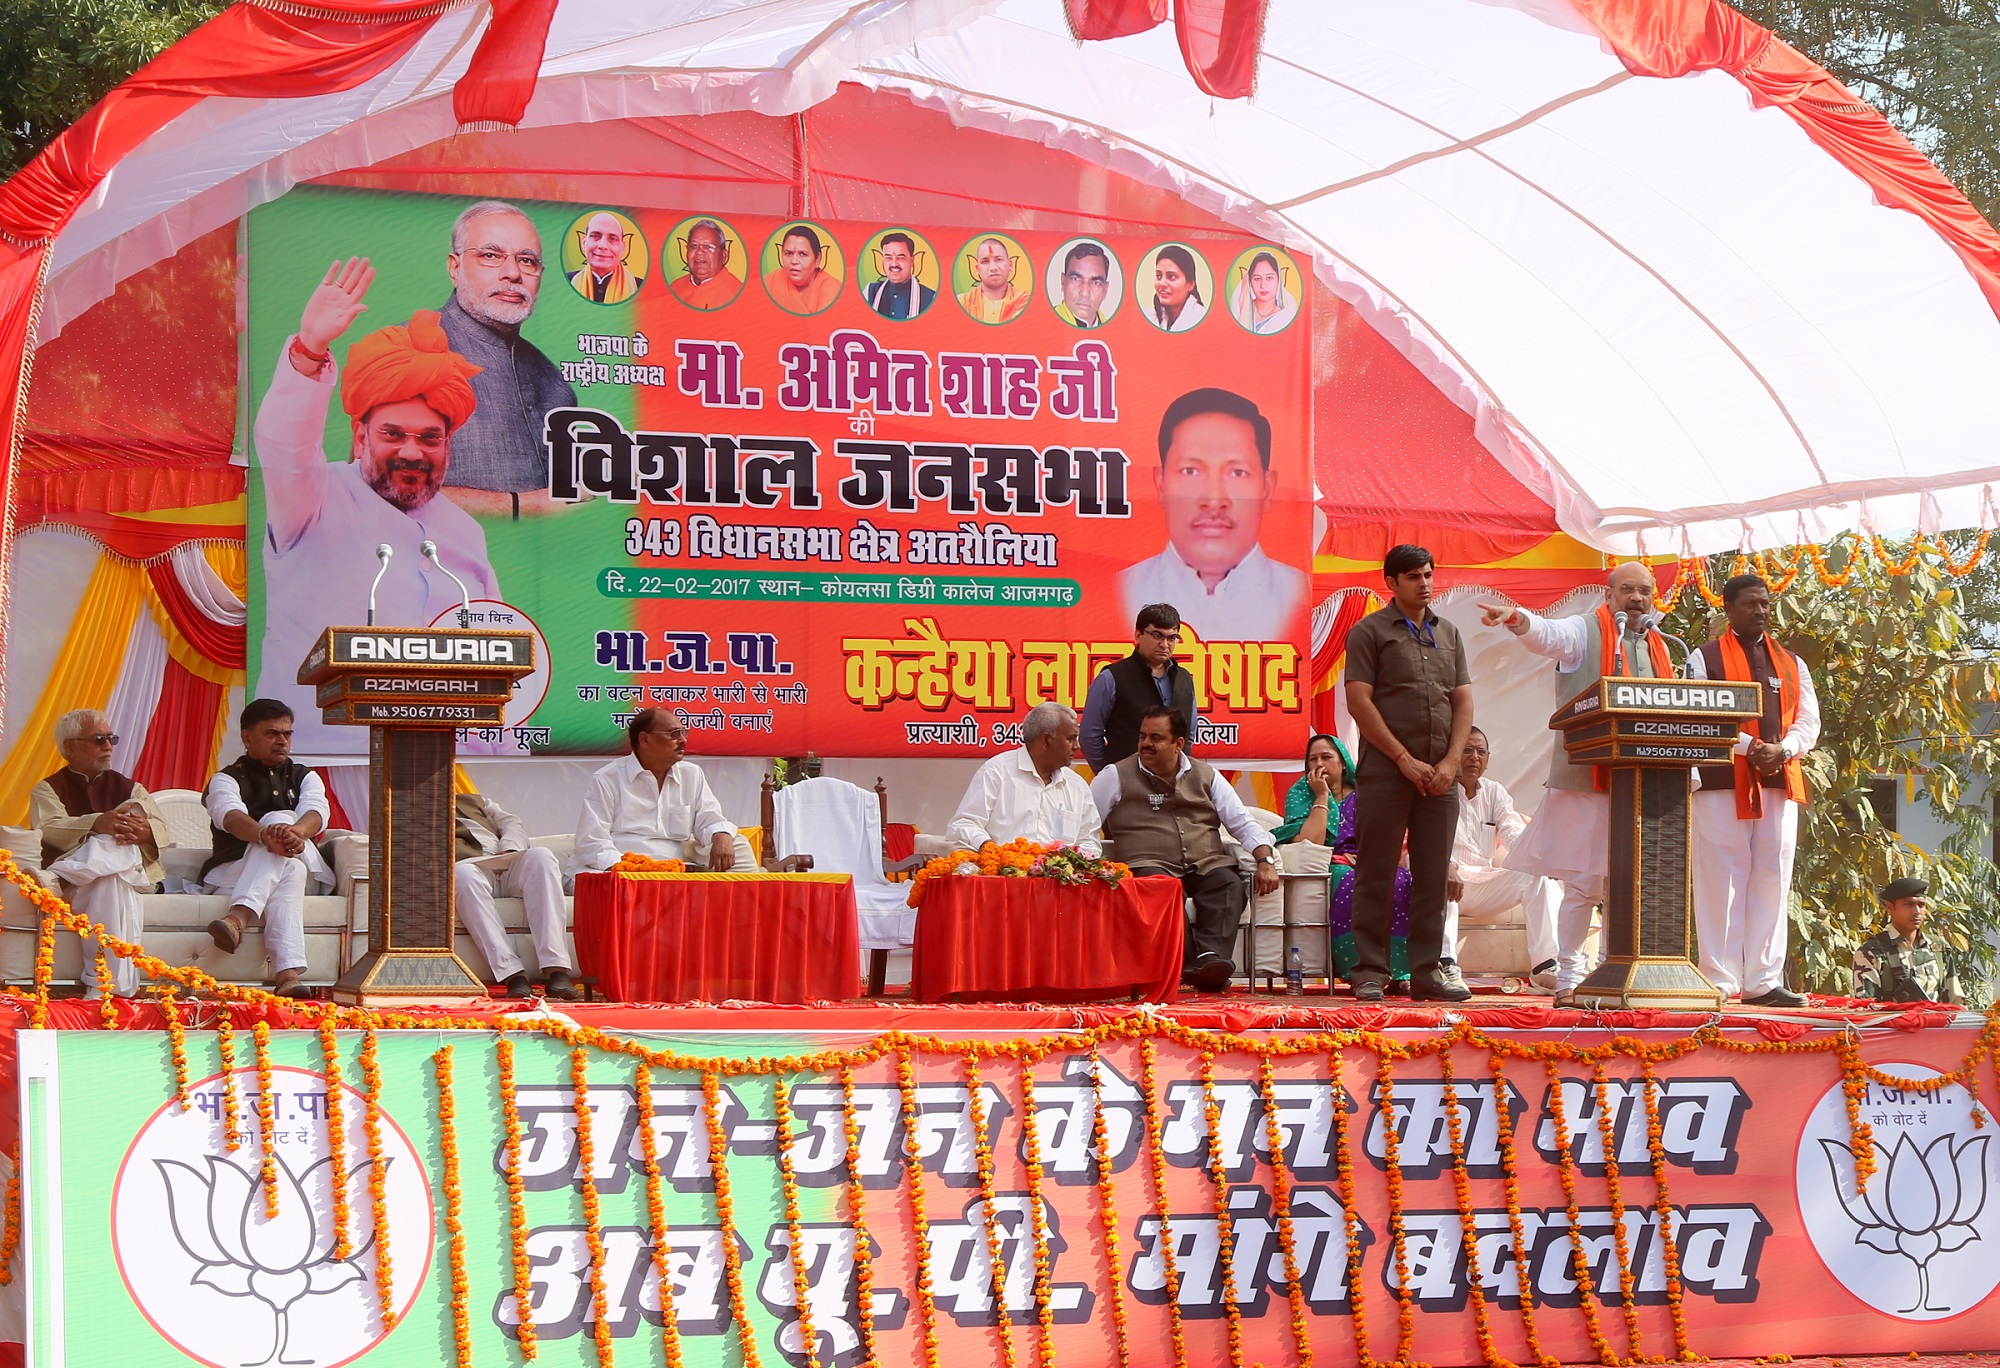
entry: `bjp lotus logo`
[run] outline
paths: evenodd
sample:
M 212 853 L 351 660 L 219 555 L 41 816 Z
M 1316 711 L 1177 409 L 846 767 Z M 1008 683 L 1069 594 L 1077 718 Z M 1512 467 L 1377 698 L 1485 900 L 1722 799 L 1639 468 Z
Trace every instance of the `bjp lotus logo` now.
M 287 1358 L 291 1307 L 302 1298 L 331 1293 L 365 1277 L 360 1262 L 374 1246 L 373 1226 L 347 1260 L 335 1260 L 336 1228 L 330 1214 L 316 1213 L 307 1197 L 308 1189 L 330 1177 L 331 1156 L 318 1160 L 305 1172 L 304 1183 L 294 1178 L 281 1154 L 277 1165 L 278 1215 L 274 1219 L 252 1220 L 263 1212 L 265 1199 L 259 1179 L 222 1156 L 205 1156 L 207 1173 L 179 1160 L 154 1160 L 167 1188 L 172 1230 L 182 1249 L 200 1265 L 189 1283 L 212 1288 L 226 1296 L 254 1298 L 269 1307 L 275 1319 L 275 1338 L 270 1355 L 247 1368 L 275 1362 L 282 1365 L 309 1364 L 315 1359 Z M 368 1210 L 368 1173 L 374 1161 L 365 1161 L 346 1177 L 348 1211 Z
M 273 1152 L 277 1161 L 277 1214 L 266 1214 L 254 1068 L 234 1075 L 243 1140 L 233 1152 L 225 1146 L 221 1075 L 193 1084 L 185 1111 L 169 1101 L 139 1130 L 121 1166 L 112 1197 L 112 1247 L 132 1301 L 158 1333 L 193 1360 L 219 1368 L 332 1368 L 368 1353 L 386 1334 L 378 1298 L 371 1180 L 376 1176 L 361 1123 L 365 1102 L 351 1087 L 341 1090 L 346 1124 L 344 1181 L 350 1250 L 346 1259 L 335 1259 L 333 1165 L 326 1134 L 327 1082 L 311 1070 L 282 1066 L 272 1068 Z M 394 1259 L 393 1297 L 399 1314 L 407 1314 L 428 1276 L 436 1226 L 428 1176 L 409 1140 L 386 1112 L 381 1130 L 386 1244 Z
M 2000 1204 L 1986 1200 L 1997 1155 L 1976 1124 L 1973 1097 L 1963 1086 L 1897 1087 L 1871 1079 L 1858 1110 L 1874 1135 L 1875 1167 L 1865 1187 L 1857 1184 L 1852 1128 L 1841 1083 L 1835 1080 L 1812 1109 L 1799 1144 L 1795 1171 L 1800 1212 L 1813 1246 L 1826 1267 L 1854 1297 L 1882 1314 L 1912 1321 L 1930 1321 L 1962 1312 L 1986 1299 L 2000 1283 L 2000 1262 L 1989 1254 L 2000 1238 Z M 1912 1063 L 1885 1062 L 1878 1066 L 1885 1074 L 1927 1084 L 1938 1077 L 1936 1070 Z
M 1906 1315 L 1954 1310 L 1949 1306 L 1931 1306 L 1929 1265 L 1938 1255 L 1955 1251 L 1980 1238 L 1974 1225 L 1986 1202 L 1985 1135 L 1958 1144 L 1955 1136 L 1944 1133 L 1922 1147 L 1905 1132 L 1887 1149 L 1878 1148 L 1880 1166 L 1866 1189 L 1856 1190 L 1854 1155 L 1848 1145 L 1825 1139 L 1820 1140 L 1834 1178 L 1835 1189 L 1850 1219 L 1859 1227 L 1856 1241 L 1880 1252 L 1898 1254 L 1916 1266 L 1917 1303 L 1896 1313 Z

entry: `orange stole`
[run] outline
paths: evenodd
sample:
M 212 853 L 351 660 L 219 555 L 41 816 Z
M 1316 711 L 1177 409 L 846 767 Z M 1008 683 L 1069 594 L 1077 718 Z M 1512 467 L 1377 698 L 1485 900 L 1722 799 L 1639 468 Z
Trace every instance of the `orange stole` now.
M 1600 677 L 1619 677 L 1630 674 L 1629 668 L 1622 672 L 1616 668 L 1618 663 L 1617 645 L 1620 635 L 1616 618 L 1609 606 L 1601 604 L 1596 613 L 1601 646 Z M 1648 631 L 1646 641 L 1655 677 L 1665 679 L 1672 678 L 1673 669 L 1664 640 L 1657 631 Z M 1608 766 L 1592 766 L 1593 790 L 1607 793 L 1610 788 L 1610 776 Z
M 1798 661 L 1766 633 L 1766 648 L 1780 681 L 1780 728 L 1787 733 L 1796 720 L 1801 687 Z M 1763 786 L 1744 754 L 1733 757 L 1733 768 L 1738 820 L 1761 818 Z M 1727 680 L 1759 683 L 1752 678 L 1747 654 L 1733 631 L 1726 630 L 1719 640 Z M 1807 800 L 1801 761 L 1796 757 L 1785 762 L 1783 769 L 1786 797 L 1803 805 Z

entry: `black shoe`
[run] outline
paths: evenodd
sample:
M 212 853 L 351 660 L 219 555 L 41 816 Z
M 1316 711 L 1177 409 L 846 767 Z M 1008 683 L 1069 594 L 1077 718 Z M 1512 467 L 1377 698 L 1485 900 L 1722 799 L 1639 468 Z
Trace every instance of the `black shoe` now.
M 1203 952 L 1197 956 L 1190 975 L 1190 981 L 1197 990 L 1204 993 L 1216 993 L 1225 990 L 1234 972 L 1234 965 L 1230 960 L 1214 952 Z
M 1352 990 L 1357 1001 L 1375 1003 L 1383 1002 L 1384 990 L 1382 981 L 1372 978 L 1361 978 L 1352 981 Z
M 500 986 L 500 990 L 493 995 L 497 998 L 528 999 L 534 996 L 532 982 L 525 971 L 517 971 L 507 977 Z
M 1411 992 L 1410 980 L 1406 978 L 1398 979 L 1391 978 L 1384 986 L 1385 992 L 1391 995 L 1406 997 L 1410 996 Z
M 548 971 L 545 986 L 545 993 L 547 997 L 565 1001 L 578 1001 L 581 995 L 569 970 L 565 968 L 558 968 Z
M 1742 1005 L 1752 1007 L 1804 1007 L 1810 1005 L 1809 999 L 1805 996 L 1790 991 L 1779 985 L 1754 998 L 1742 998 Z
M 1417 1001 L 1462 1002 L 1471 999 L 1472 993 L 1457 977 L 1455 972 L 1441 970 L 1431 975 L 1413 977 L 1409 985 L 1410 996 Z

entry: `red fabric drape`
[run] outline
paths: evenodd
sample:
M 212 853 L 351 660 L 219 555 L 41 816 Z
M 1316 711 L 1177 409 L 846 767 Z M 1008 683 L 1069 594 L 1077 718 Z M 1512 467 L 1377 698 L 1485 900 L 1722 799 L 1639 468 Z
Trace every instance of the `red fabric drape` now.
M 207 616 L 192 600 L 180 584 L 172 562 L 164 559 L 147 567 L 148 577 L 173 623 L 203 656 L 221 666 L 239 670 L 245 668 L 246 627 L 242 625 L 224 625 Z
M 1122 995 L 1137 989 L 1143 1001 L 1162 1002 L 1177 997 L 1184 947 L 1183 890 L 1178 880 L 1160 877 L 1130 878 L 1113 889 L 1096 883 L 1070 888 L 1042 878 L 967 877 L 934 879 L 926 885 L 913 944 L 912 991 L 917 1001 L 938 1002 L 955 993 L 986 1000 L 1076 1001 Z
M 325 795 L 329 808 L 327 830 L 341 829 L 355 830 L 336 793 L 328 769 L 324 767 L 316 767 L 312 770 L 320 777 L 325 788 Z
M 1065 10 L 1072 33 L 1080 40 L 1097 42 L 1147 31 L 1167 19 L 1170 8 L 1169 0 L 1065 0 Z
M 890 823 L 883 827 L 885 859 L 892 864 L 908 858 L 915 853 L 916 827 L 905 823 Z
M 223 702 L 223 685 L 199 678 L 170 657 L 166 662 L 159 699 L 132 777 L 151 791 L 172 788 L 202 789 L 209 776 L 217 716 Z
M 518 125 L 533 94 L 555 8 L 555 0 L 494 0 L 492 17 L 465 72 L 453 88 L 454 113 L 460 125 Z
M 1349 592 L 1341 598 L 1332 627 L 1325 641 L 1313 655 L 1312 674 L 1315 690 L 1312 706 L 1313 728 L 1316 733 L 1335 734 L 1337 730 L 1337 692 L 1331 689 L 1319 690 L 1317 685 L 1336 671 L 1345 652 L 1348 632 L 1371 608 L 1372 600 L 1366 592 Z
M 1876 110 L 1866 104 L 1814 62 L 1720 0 L 1577 0 L 1578 9 L 1593 23 L 1628 68 L 1644 76 L 1677 77 L 1698 70 L 1721 69 L 1735 77 L 1760 105 L 1774 106 L 1788 113 L 1815 144 L 1870 186 L 1881 203 L 1917 214 L 1956 250 L 1996 311 L 2000 311 L 2000 236 L 1948 179 Z
M 1267 0 L 1174 0 L 1170 7 L 1167 0 L 1064 0 L 1071 33 L 1084 41 L 1105 40 L 1144 32 L 1165 21 L 1171 8 L 1178 44 L 1190 74 L 1203 92 L 1222 98 L 1242 98 L 1252 94 Z

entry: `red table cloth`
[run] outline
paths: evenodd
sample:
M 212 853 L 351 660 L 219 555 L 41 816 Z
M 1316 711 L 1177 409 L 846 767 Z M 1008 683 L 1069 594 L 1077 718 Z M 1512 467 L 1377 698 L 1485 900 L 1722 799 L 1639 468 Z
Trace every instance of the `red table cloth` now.
M 955 876 L 927 880 L 917 918 L 913 949 L 912 992 L 919 1001 L 934 1002 L 953 996 L 1000 1000 L 1078 1001 L 1137 992 L 1143 1001 L 1166 1001 L 1178 995 L 1184 940 L 1183 890 L 1179 880 L 1162 877 L 1127 878 L 1114 888 L 1098 883 L 1072 887 L 1033 877 Z
M 857 912 L 851 877 L 844 874 L 583 873 L 576 878 L 573 929 L 581 973 L 597 978 L 600 991 L 615 1002 L 669 1002 L 745 1000 L 794 1003 L 847 999 L 858 995 L 860 966 Z

